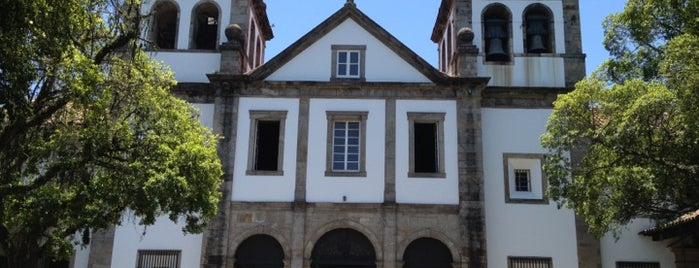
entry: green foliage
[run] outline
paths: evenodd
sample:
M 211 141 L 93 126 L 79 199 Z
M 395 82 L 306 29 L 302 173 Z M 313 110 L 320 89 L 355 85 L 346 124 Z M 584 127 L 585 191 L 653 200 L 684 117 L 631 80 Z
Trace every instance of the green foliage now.
M 90 231 L 119 223 L 125 212 L 133 213 L 145 225 L 153 224 L 157 216 L 165 214 L 172 220 L 185 220 L 185 232 L 201 232 L 205 222 L 216 214 L 222 170 L 216 151 L 217 137 L 200 124 L 193 107 L 170 94 L 169 90 L 175 83 L 172 73 L 163 66 L 149 58 L 138 39 L 142 18 L 139 1 L 71 0 L 0 0 L 0 44 L 0 120 L 0 249 L 9 259 L 11 268 L 31 264 L 31 260 L 41 257 L 65 257 L 80 238 L 88 242 Z
M 695 76 L 699 69 L 699 21 L 696 16 L 699 6 L 698 0 L 629 0 L 623 12 L 611 16 L 605 21 L 606 33 L 605 45 L 612 57 L 592 76 L 576 84 L 574 91 L 560 96 L 554 104 L 554 111 L 548 122 L 547 131 L 542 138 L 542 145 L 551 151 L 544 166 L 551 185 L 550 196 L 562 204 L 573 208 L 586 219 L 593 233 L 599 236 L 615 230 L 635 217 L 647 217 L 661 221 L 669 221 L 686 212 L 699 209 L 699 148 L 699 77 Z

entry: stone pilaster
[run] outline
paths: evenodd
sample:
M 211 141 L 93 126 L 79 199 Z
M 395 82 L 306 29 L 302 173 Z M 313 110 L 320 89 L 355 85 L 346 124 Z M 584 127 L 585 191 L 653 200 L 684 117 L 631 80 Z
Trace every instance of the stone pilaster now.
M 385 153 L 384 198 L 384 203 L 389 204 L 396 204 L 395 177 L 395 164 L 396 160 L 395 151 L 396 147 L 395 143 L 396 131 L 395 127 L 396 125 L 396 99 L 387 99 L 385 105 Z
M 217 216 L 210 222 L 208 227 L 204 234 L 202 249 L 202 267 L 209 268 L 218 268 L 229 267 L 228 262 L 234 256 L 227 256 L 230 218 L 230 211 L 234 161 L 236 140 L 238 105 L 238 98 L 231 96 L 222 96 L 223 89 L 219 86 L 216 90 L 214 122 L 214 132 L 220 134 L 223 138 L 219 140 L 218 153 L 221 160 L 222 166 L 224 172 L 223 181 L 220 189 L 221 193 L 221 199 L 219 203 Z
M 90 252 L 88 260 L 88 268 L 111 268 L 111 263 L 113 250 L 115 230 L 115 226 L 110 226 L 110 227 L 92 232 L 92 237 L 90 243 Z
M 294 201 L 298 203 L 302 203 L 306 201 L 306 182 L 307 166 L 308 144 L 309 113 L 310 105 L 310 101 L 309 97 L 301 97 L 299 105 L 298 132 L 297 137 L 296 167 L 295 182 L 295 192 Z
M 459 186 L 459 213 L 461 224 L 462 255 L 467 256 L 466 264 L 470 268 L 486 268 L 486 241 L 484 195 L 483 188 L 484 184 L 482 159 L 481 114 L 481 92 L 484 86 L 467 85 L 462 88 L 457 89 L 457 113 Z
M 565 57 L 564 61 L 565 71 L 565 86 L 569 88 L 573 87 L 575 83 L 585 77 L 585 56 L 582 49 L 581 32 L 579 4 L 579 0 L 562 0 L 563 4 L 564 20 L 564 25 Z

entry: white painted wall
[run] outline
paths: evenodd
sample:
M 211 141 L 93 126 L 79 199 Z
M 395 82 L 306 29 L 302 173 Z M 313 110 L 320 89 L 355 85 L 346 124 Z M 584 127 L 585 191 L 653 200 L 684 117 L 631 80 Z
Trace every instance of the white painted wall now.
M 578 263 L 575 225 L 573 211 L 566 209 L 558 209 L 554 201 L 547 205 L 505 203 L 503 153 L 545 153 L 539 142 L 540 135 L 544 132 L 547 119 L 551 112 L 551 109 L 505 109 L 483 108 L 482 113 L 482 129 L 485 201 L 487 258 L 490 267 L 507 267 L 507 256 L 528 256 L 553 257 L 553 267 L 576 267 L 571 265 Z
M 162 216 L 158 218 L 156 224 L 146 228 L 137 224 L 137 220 L 125 215 L 123 225 L 116 227 L 113 248 L 111 267 L 136 267 L 137 262 L 138 250 L 181 250 L 181 267 L 199 267 L 201 254 L 202 242 L 202 234 L 190 235 L 184 235 L 182 231 L 183 223 L 172 223 L 167 216 Z M 185 221 L 181 218 L 180 222 Z
M 233 201 L 255 202 L 259 201 L 278 202 L 290 202 L 294 200 L 298 123 L 299 99 L 271 98 L 240 98 L 239 102 L 237 127 L 232 198 Z M 284 123 L 283 175 L 278 176 L 246 175 L 250 137 L 251 122 L 250 117 L 250 110 L 281 111 L 287 111 L 286 119 Z
M 220 53 L 216 52 L 192 51 L 162 51 L 152 53 L 151 55 L 154 59 L 163 63 L 171 69 L 175 74 L 175 79 L 179 82 L 197 82 L 208 83 L 209 81 L 206 74 L 215 73 L 219 72 L 220 68 Z
M 456 113 L 456 101 L 422 100 L 398 100 L 396 104 L 396 161 L 395 165 L 396 187 L 396 202 L 401 203 L 424 204 L 458 204 L 458 167 Z M 414 112 L 445 113 L 444 126 L 444 151 L 445 160 L 444 165 L 446 178 L 409 178 L 409 124 L 407 112 Z
M 659 262 L 661 267 L 666 268 L 675 268 L 675 259 L 673 254 L 667 246 L 673 239 L 662 241 L 654 241 L 649 237 L 638 234 L 639 232 L 656 226 L 653 222 L 647 219 L 636 219 L 625 227 L 618 236 L 619 240 L 615 239 L 613 235 L 609 234 L 601 239 L 601 246 L 602 268 L 615 268 L 618 261 Z
M 81 246 L 76 246 L 74 250 L 73 261 L 72 259 L 73 264 L 72 268 L 88 268 L 88 263 L 90 251 L 90 245 L 86 245 L 84 248 Z
M 483 40 L 483 33 L 481 17 L 484 8 L 496 1 L 478 0 L 474 0 L 472 15 L 473 20 L 472 27 L 475 35 L 474 44 L 480 48 L 481 54 L 477 59 L 478 76 L 491 76 L 488 86 L 513 86 L 544 87 L 565 87 L 564 66 L 563 59 L 554 54 L 550 56 L 530 57 L 523 57 L 524 49 L 524 39 L 522 27 L 523 23 L 523 13 L 526 7 L 535 3 L 541 3 L 546 5 L 551 9 L 554 19 L 555 54 L 565 54 L 563 8 L 561 0 L 532 1 L 510 0 L 497 1 L 508 7 L 512 15 L 512 50 L 515 54 L 514 63 L 505 65 L 499 64 L 484 63 L 485 44 Z
M 565 71 L 564 59 L 560 57 L 523 57 L 525 56 L 514 57 L 514 64 L 510 65 L 506 64 L 484 64 L 484 56 L 478 56 L 477 71 L 480 76 L 491 76 L 488 86 L 543 87 L 563 87 L 565 84 Z
M 352 19 L 348 19 L 335 28 L 272 74 L 266 79 L 270 81 L 329 81 L 331 76 L 331 45 L 366 45 L 366 81 L 375 82 L 397 81 L 404 82 L 431 82 L 424 75 L 415 69 L 363 28 Z
M 307 202 L 362 203 L 382 203 L 384 199 L 384 194 L 385 124 L 385 100 L 320 99 L 310 99 L 309 125 L 306 196 Z M 366 177 L 325 177 L 326 168 L 327 132 L 328 119 L 325 111 L 337 111 L 368 112 L 366 123 Z M 347 198 L 343 202 L 343 196 Z

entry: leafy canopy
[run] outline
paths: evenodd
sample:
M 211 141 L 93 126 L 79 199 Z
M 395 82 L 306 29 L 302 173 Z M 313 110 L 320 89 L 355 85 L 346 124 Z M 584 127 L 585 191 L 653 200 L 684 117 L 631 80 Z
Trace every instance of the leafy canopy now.
M 217 137 L 200 124 L 193 107 L 170 94 L 169 90 L 175 83 L 172 73 L 165 67 L 149 58 L 139 37 L 145 16 L 140 14 L 141 2 L 136 0 L 0 0 L 0 69 L 0 250 L 8 259 L 9 267 L 27 267 L 38 257 L 67 256 L 77 238 L 88 243 L 90 231 L 119 223 L 127 211 L 146 225 L 152 224 L 159 215 L 167 214 L 171 220 L 185 220 L 185 232 L 201 232 L 206 221 L 215 215 L 219 196 L 221 165 L 216 153 Z
M 572 92 L 558 97 L 541 143 L 551 151 L 544 167 L 550 182 L 550 196 L 562 204 L 572 207 L 585 218 L 593 233 L 600 236 L 609 231 L 613 231 L 636 217 L 648 217 L 662 222 L 671 220 L 687 212 L 699 209 L 699 111 L 699 54 L 699 19 L 695 16 L 699 10 L 699 0 L 629 0 L 621 13 L 609 16 L 604 23 L 606 31 L 604 44 L 612 57 L 592 75 L 577 84 Z

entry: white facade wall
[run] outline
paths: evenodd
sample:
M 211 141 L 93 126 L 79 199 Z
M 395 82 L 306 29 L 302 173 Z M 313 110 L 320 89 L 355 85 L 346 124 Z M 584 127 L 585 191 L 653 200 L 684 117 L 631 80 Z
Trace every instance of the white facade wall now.
M 306 198 L 307 202 L 360 203 L 380 203 L 384 202 L 385 148 L 385 100 L 317 99 L 310 99 L 309 121 L 307 171 L 306 186 Z M 368 112 L 366 123 L 366 177 L 334 177 L 325 176 L 327 157 L 327 146 L 328 124 L 326 111 Z
M 622 229 L 617 240 L 611 233 L 601 239 L 601 246 L 602 268 L 616 268 L 616 262 L 621 261 L 648 262 L 660 262 L 660 267 L 667 268 L 675 268 L 675 260 L 674 255 L 668 247 L 672 239 L 661 241 L 654 241 L 649 237 L 640 235 L 639 232 L 656 226 L 655 223 L 647 219 L 636 219 Z
M 565 53 L 563 8 L 562 2 L 558 0 L 536 1 L 505 0 L 499 1 L 473 0 L 472 27 L 475 35 L 474 44 L 480 48 L 481 54 L 477 61 L 478 75 L 483 76 L 491 76 L 488 86 L 512 86 L 535 87 L 565 87 L 564 59 L 557 55 Z M 513 60 L 513 64 L 485 63 L 483 55 L 485 55 L 485 43 L 483 36 L 482 13 L 487 6 L 494 3 L 500 3 L 506 6 L 512 14 L 511 33 Z M 549 56 L 529 57 L 524 57 L 524 34 L 522 29 L 523 21 L 523 13 L 526 7 L 535 3 L 540 3 L 549 7 L 553 14 L 554 26 L 555 53 Z
M 205 51 L 161 51 L 157 52 L 153 52 L 151 55 L 154 59 L 163 63 L 167 66 L 174 72 L 176 80 L 181 83 L 188 82 L 193 82 L 208 83 L 209 81 L 206 74 L 219 72 L 220 68 L 220 60 L 221 56 L 219 52 Z
M 296 164 L 298 121 L 299 99 L 271 98 L 240 98 L 239 103 L 234 165 L 234 173 L 232 195 L 232 201 L 255 202 L 259 201 L 278 202 L 290 202 L 294 200 L 294 195 L 296 171 Z M 250 142 L 250 131 L 251 125 L 250 110 L 265 111 L 287 111 L 284 128 L 283 169 L 283 174 L 278 176 L 256 175 L 246 175 L 248 160 L 248 153 Z
M 554 267 L 575 267 L 578 262 L 575 222 L 573 211 L 566 209 L 558 209 L 554 201 L 547 204 L 533 204 L 505 203 L 505 196 L 503 153 L 514 153 L 540 154 L 545 152 L 539 142 L 540 135 L 544 133 L 546 121 L 551 113 L 551 109 L 506 109 L 484 108 L 482 112 L 482 121 L 485 206 L 487 253 L 489 267 L 507 267 L 507 256 L 540 257 L 552 257 Z
M 380 41 L 351 19 L 347 19 L 330 32 L 269 76 L 266 80 L 273 81 L 329 81 L 331 76 L 332 52 L 331 45 L 366 45 L 366 81 L 371 82 L 399 81 L 404 82 L 431 82 L 427 78 L 391 50 Z
M 456 101 L 424 100 L 398 100 L 396 104 L 396 161 L 395 165 L 396 193 L 396 203 L 424 204 L 458 204 L 458 166 L 456 112 Z M 408 112 L 441 113 L 445 113 L 444 124 L 444 160 L 444 169 L 446 174 L 446 178 L 423 178 L 407 177 L 410 168 L 409 157 L 410 153 Z
M 125 224 L 116 227 L 113 248 L 111 267 L 136 267 L 137 263 L 138 250 L 177 250 L 181 251 L 181 267 L 199 267 L 200 263 L 202 244 L 202 234 L 196 234 L 184 235 L 182 229 L 184 223 L 172 223 L 167 216 L 160 216 L 155 225 L 147 227 L 139 226 L 136 219 L 126 217 Z M 182 218 L 180 222 L 185 221 Z

